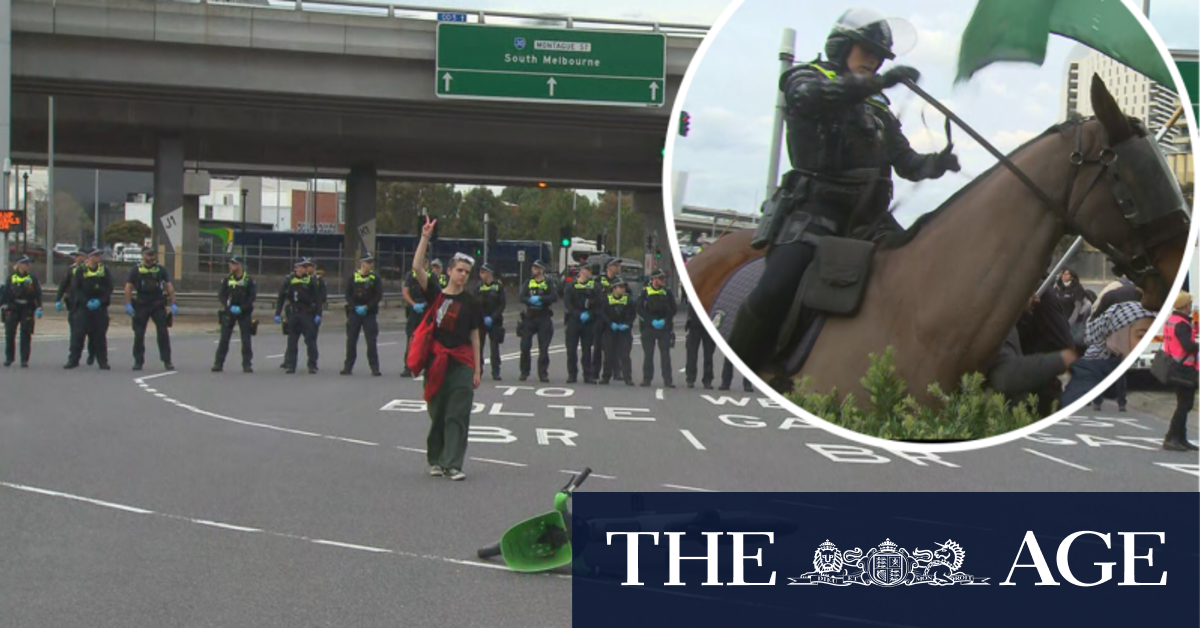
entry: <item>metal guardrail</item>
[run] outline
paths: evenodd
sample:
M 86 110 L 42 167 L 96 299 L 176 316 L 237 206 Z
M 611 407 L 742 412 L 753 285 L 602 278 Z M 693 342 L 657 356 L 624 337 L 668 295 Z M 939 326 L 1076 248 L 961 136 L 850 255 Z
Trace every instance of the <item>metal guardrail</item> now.
M 644 29 L 680 36 L 706 36 L 711 26 L 670 22 L 651 22 L 611 18 L 578 17 L 565 15 L 525 13 L 521 12 L 469 10 L 459 8 L 418 6 L 387 2 L 373 2 L 362 0 L 190 0 L 199 4 L 229 5 L 271 10 L 309 11 L 315 13 L 338 13 L 350 15 L 370 15 L 374 13 L 390 18 L 403 17 L 431 16 L 431 20 L 436 20 L 439 13 L 453 13 L 475 16 L 477 23 L 485 23 L 488 17 L 508 19 L 562 22 L 568 29 L 580 24 L 585 24 Z M 397 12 L 411 13 L 416 15 L 397 16 Z M 357 9 L 348 12 L 344 9 Z M 189 0 L 171 0 L 176 2 Z

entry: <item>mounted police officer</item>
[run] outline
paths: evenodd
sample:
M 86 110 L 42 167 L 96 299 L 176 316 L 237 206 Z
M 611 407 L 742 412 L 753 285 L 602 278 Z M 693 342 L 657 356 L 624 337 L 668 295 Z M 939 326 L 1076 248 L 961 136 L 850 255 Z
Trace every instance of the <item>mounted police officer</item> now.
M 852 9 L 843 14 L 830 33 L 824 46 L 828 59 L 795 66 L 782 74 L 779 85 L 785 96 L 788 151 L 793 170 L 786 174 L 778 192 L 764 204 L 764 218 L 752 244 L 757 248 L 770 247 L 762 279 L 739 309 L 729 343 L 742 360 L 757 370 L 771 355 L 782 323 L 790 309 L 805 270 L 814 257 L 818 240 L 825 235 L 847 236 L 873 224 L 893 231 L 901 229 L 888 212 L 892 191 L 891 172 L 912 181 L 942 177 L 945 172 L 961 169 L 950 144 L 939 154 L 918 154 L 911 148 L 881 91 L 920 77 L 917 69 L 899 65 L 877 76 L 882 61 L 894 59 L 892 28 L 882 15 L 867 9 Z
M 381 376 L 377 348 L 378 328 L 377 315 L 383 292 L 381 282 L 373 270 L 375 260 L 369 252 L 364 254 L 360 260 L 360 267 L 354 274 L 352 282 L 347 285 L 346 293 L 347 325 L 346 331 L 347 339 L 344 367 L 340 375 L 351 375 L 357 356 L 357 344 L 360 330 L 365 334 L 368 362 L 373 376 Z
M 16 333 L 20 331 L 20 365 L 23 369 L 28 367 L 31 351 L 31 343 L 34 330 L 34 318 L 42 318 L 42 304 L 41 287 L 36 277 L 30 274 L 31 259 L 26 255 L 16 261 L 13 274 L 9 278 L 0 301 L 0 311 L 2 311 L 5 329 L 5 368 L 14 363 L 16 344 Z
M 99 249 L 93 248 L 88 252 L 86 264 L 74 273 L 71 291 L 72 314 L 76 319 L 70 343 L 70 354 L 65 369 L 72 369 L 78 367 L 84 344 L 84 337 L 87 336 L 89 347 L 94 353 L 98 366 L 102 370 L 109 370 L 106 335 L 109 322 L 108 310 L 114 286 L 111 274 L 101 262 L 102 253 Z
M 549 381 L 549 347 L 553 334 L 553 314 L 550 307 L 557 299 L 557 291 L 545 275 L 546 266 L 540 259 L 532 264 L 533 276 L 520 292 L 520 302 L 526 306 L 521 318 L 522 333 L 520 363 L 520 381 L 527 381 L 531 371 L 531 357 L 533 340 L 537 339 L 539 355 L 537 367 L 539 380 L 544 383 Z
M 412 372 L 407 366 L 407 358 L 413 335 L 423 318 L 428 304 L 425 290 L 427 286 L 422 284 L 417 278 L 416 269 L 412 269 L 405 280 L 402 290 L 402 296 L 406 305 L 406 345 L 404 366 L 401 377 L 412 377 Z M 434 276 L 427 268 L 427 276 Z
M 173 285 L 166 270 L 157 263 L 157 254 L 151 247 L 143 250 L 141 264 L 131 270 L 124 287 L 125 299 L 125 313 L 131 317 L 134 335 L 133 352 L 134 363 L 133 370 L 138 371 L 143 368 L 145 353 L 145 334 L 149 323 L 152 319 L 155 325 L 159 354 L 166 370 L 173 371 L 167 316 L 168 310 L 173 316 L 178 314 Z
M 660 356 L 663 376 L 664 388 L 674 388 L 670 354 L 670 341 L 673 330 L 673 318 L 677 311 L 677 305 L 673 295 L 666 287 L 666 273 L 660 268 L 654 270 L 650 276 L 650 285 L 646 286 L 638 302 L 638 312 L 641 319 L 641 333 L 644 356 L 642 387 L 651 386 L 654 374 L 654 354 L 656 345 Z
M 308 258 L 303 258 L 296 263 L 295 272 L 285 279 L 277 298 L 274 321 L 278 324 L 282 322 L 281 315 L 286 305 L 288 339 L 283 365 L 289 375 L 295 373 L 298 356 L 299 337 L 303 336 L 306 348 L 308 372 L 314 375 L 318 370 L 318 357 L 317 336 L 324 304 L 325 292 L 320 277 L 316 275 L 314 262 Z
M 252 315 L 257 294 L 257 287 L 255 281 L 245 273 L 243 264 L 238 257 L 231 257 L 228 262 L 229 268 L 229 275 L 221 285 L 218 296 L 222 307 L 219 314 L 220 336 L 212 371 L 221 373 L 227 355 L 231 338 L 235 327 L 239 329 L 241 346 L 243 372 L 249 373 L 253 372 L 252 366 L 253 354 L 251 337 L 254 325 Z
M 71 300 L 72 282 L 76 271 L 85 266 L 87 254 L 85 250 L 77 249 L 73 254 L 73 264 L 68 268 L 66 273 L 58 285 L 55 300 L 55 309 L 59 312 L 66 310 L 70 334 L 73 334 L 76 321 L 76 317 L 71 315 L 74 308 Z M 95 357 L 90 341 L 87 347 L 87 363 L 90 367 L 94 362 Z
M 605 272 L 596 279 L 597 303 L 604 305 L 607 301 L 607 297 L 611 294 L 612 286 L 619 279 L 620 259 L 613 256 L 605 265 Z M 604 354 L 608 349 L 607 334 L 611 332 L 610 325 L 596 325 L 594 332 L 592 355 L 592 373 L 594 378 L 599 378 L 604 362 Z
M 592 277 L 593 267 L 589 265 L 582 265 L 574 281 L 565 290 L 565 310 L 566 347 L 568 366 L 568 384 L 577 382 L 579 367 L 581 362 L 585 383 L 592 384 L 596 382 L 597 374 L 593 369 L 593 349 L 600 294 L 596 287 L 597 281 Z M 582 344 L 582 360 L 577 360 L 580 346 Z
M 494 269 L 486 263 L 481 266 L 480 275 L 481 281 L 477 289 L 477 296 L 483 311 L 483 325 L 481 332 L 480 363 L 482 368 L 488 344 L 490 344 L 490 355 L 492 380 L 500 381 L 501 360 L 499 348 L 504 339 L 503 315 L 506 307 L 506 297 L 503 284 L 496 279 Z

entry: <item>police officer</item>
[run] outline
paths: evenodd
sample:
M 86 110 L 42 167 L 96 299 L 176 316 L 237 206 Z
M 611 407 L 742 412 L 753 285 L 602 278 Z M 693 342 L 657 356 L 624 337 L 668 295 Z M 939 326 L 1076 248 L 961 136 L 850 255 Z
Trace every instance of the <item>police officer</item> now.
M 823 235 L 861 235 L 861 229 L 880 224 L 892 232 L 900 228 L 887 211 L 892 194 L 891 171 L 911 181 L 941 177 L 946 172 L 961 169 L 950 144 L 939 154 L 918 154 L 912 149 L 881 91 L 920 77 L 916 69 L 897 65 L 881 75 L 876 74 L 884 60 L 894 59 L 891 28 L 881 14 L 866 9 L 851 9 L 842 15 L 824 43 L 827 60 L 797 65 L 782 74 L 779 86 L 785 96 L 788 150 L 793 170 L 785 176 L 778 192 L 764 206 L 764 216 L 753 243 L 756 248 L 769 247 L 763 278 L 739 308 L 729 344 L 746 364 L 757 371 L 771 355 L 783 318 L 787 315 L 803 274 L 815 254 L 815 244 Z
M 101 370 L 109 370 L 106 335 L 109 322 L 108 309 L 114 287 L 111 275 L 101 261 L 102 254 L 98 248 L 91 248 L 87 255 L 85 266 L 77 270 L 73 276 L 71 292 L 72 314 L 76 320 L 70 343 L 70 354 L 65 369 L 72 369 L 78 367 L 84 344 L 84 337 L 87 336 L 89 345 Z
M 477 296 L 484 314 L 481 340 L 480 363 L 482 368 L 488 343 L 490 346 L 491 374 L 494 381 L 500 381 L 500 345 L 504 339 L 503 316 L 506 305 L 506 297 L 503 284 L 496 279 L 494 269 L 486 263 L 481 266 L 480 275 L 481 281 L 477 290 Z
M 30 357 L 35 318 L 42 319 L 42 307 L 41 286 L 37 279 L 29 272 L 31 260 L 28 256 L 24 256 L 16 261 L 14 272 L 9 278 L 0 300 L 0 308 L 3 312 L 5 327 L 5 367 L 11 366 L 15 359 L 16 332 L 20 329 L 20 366 L 27 369 Z
M 253 326 L 252 314 L 257 296 L 256 282 L 245 273 L 241 260 L 236 256 L 229 259 L 229 275 L 221 285 L 218 296 L 222 307 L 219 318 L 221 332 L 212 372 L 221 372 L 227 355 L 231 338 L 235 327 L 239 329 L 241 346 L 243 372 L 252 373 L 253 352 L 251 339 Z
M 407 358 L 413 335 L 420 323 L 428 305 L 427 296 L 425 292 L 427 286 L 422 284 L 417 278 L 417 270 L 413 269 L 406 278 L 401 292 L 406 304 L 406 332 L 407 340 L 405 354 L 404 366 L 401 377 L 411 377 L 412 373 L 407 364 Z M 427 275 L 433 277 L 432 273 L 427 269 Z
M 600 323 L 607 330 L 604 336 L 607 345 L 604 352 L 604 361 L 600 384 L 607 385 L 614 376 L 619 380 L 623 380 L 629 386 L 633 386 L 631 363 L 632 339 L 632 327 L 637 317 L 636 306 L 626 293 L 627 285 L 623 278 L 617 277 L 610 280 L 609 294 L 605 296 Z
M 553 334 L 553 314 L 550 307 L 557 299 L 557 292 L 545 276 L 546 266 L 540 259 L 532 264 L 532 277 L 520 292 L 520 302 L 526 306 L 521 322 L 522 330 L 520 364 L 520 381 L 526 381 L 530 375 L 532 345 L 536 335 L 538 345 L 539 355 L 537 363 L 539 380 L 544 383 L 549 381 L 549 347 Z
M 576 383 L 579 369 L 577 361 L 578 349 L 582 344 L 582 367 L 585 383 L 592 384 L 596 382 L 597 373 L 593 369 L 593 348 L 596 324 L 598 317 L 599 293 L 596 287 L 596 280 L 592 278 L 593 267 L 589 265 L 582 265 L 576 278 L 565 290 L 565 310 L 566 348 L 568 364 L 568 384 Z
M 601 305 L 605 304 L 610 293 L 612 285 L 617 281 L 620 267 L 620 260 L 614 257 L 609 260 L 605 267 L 605 273 L 599 276 L 596 282 L 597 297 L 596 302 Z M 592 373 L 594 378 L 598 378 L 604 363 L 603 353 L 608 350 L 606 336 L 610 331 L 609 326 L 601 324 L 595 327 L 594 332 L 592 358 Z
M 705 390 L 711 390 L 714 377 L 714 355 L 716 347 L 714 339 L 708 334 L 701 321 L 701 313 L 697 307 L 688 307 L 688 319 L 685 325 L 686 337 L 686 361 L 685 370 L 686 382 L 689 389 L 694 388 L 697 377 L 701 347 L 703 347 L 703 367 L 702 384 Z
M 346 291 L 347 325 L 346 331 L 347 337 L 345 360 L 341 375 L 351 375 L 356 361 L 358 338 L 361 330 L 365 335 L 368 362 L 373 376 L 381 376 L 377 347 L 377 341 L 379 332 L 377 316 L 383 293 L 381 282 L 373 270 L 374 264 L 374 257 L 368 251 L 360 259 L 360 267 L 354 274 L 352 283 L 348 283 Z
M 158 265 L 156 252 L 151 247 L 143 250 L 141 264 L 131 270 L 124 288 L 126 314 L 132 318 L 134 371 L 142 371 L 145 354 L 145 333 L 151 319 L 155 324 L 159 354 L 166 370 L 174 370 L 171 359 L 171 351 L 167 319 L 168 310 L 173 316 L 178 314 L 173 286 L 166 269 Z
M 66 273 L 58 285 L 55 300 L 55 310 L 61 312 L 65 309 L 68 313 L 67 317 L 70 333 L 73 334 L 76 318 L 70 314 L 73 310 L 71 299 L 72 283 L 75 272 L 85 266 L 86 252 L 79 248 L 72 254 L 73 264 L 68 268 Z M 87 347 L 87 363 L 90 367 L 94 362 L 95 357 L 90 341 Z
M 436 259 L 430 263 L 431 275 L 436 281 L 439 288 L 445 288 L 448 284 L 448 277 L 444 272 L 444 267 L 441 261 Z
M 318 370 L 318 358 L 317 335 L 324 304 L 324 292 L 321 280 L 315 273 L 315 265 L 311 259 L 303 258 L 296 263 L 295 272 L 285 279 L 277 298 L 274 321 L 281 324 L 281 316 L 286 306 L 288 338 L 284 361 L 284 367 L 289 375 L 295 373 L 298 356 L 299 337 L 303 336 L 306 348 L 308 370 L 310 374 L 316 374 Z
M 654 353 L 657 346 L 661 361 L 664 387 L 673 389 L 670 353 L 670 341 L 673 329 L 673 318 L 678 308 L 673 295 L 665 288 L 666 274 L 662 269 L 655 269 L 650 276 L 650 285 L 645 287 L 638 301 L 638 312 L 641 319 L 642 344 L 644 354 L 642 387 L 649 387 L 653 381 L 654 371 Z
M 733 363 L 726 356 L 723 363 L 721 382 L 719 388 L 720 391 L 729 391 L 733 382 L 735 370 Z M 754 386 L 743 374 L 742 379 L 743 392 L 755 392 Z

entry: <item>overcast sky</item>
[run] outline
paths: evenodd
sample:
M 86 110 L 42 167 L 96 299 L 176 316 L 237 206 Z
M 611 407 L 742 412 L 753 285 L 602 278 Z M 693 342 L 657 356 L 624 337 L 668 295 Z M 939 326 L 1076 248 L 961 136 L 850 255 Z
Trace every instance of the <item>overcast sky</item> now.
M 607 0 L 595 3 L 569 2 L 561 0 L 406 0 L 401 3 L 407 6 L 427 6 L 435 8 L 451 7 L 465 11 L 506 11 L 528 14 L 542 14 L 569 15 L 574 17 L 609 18 L 680 23 L 699 25 L 712 25 L 730 2 L 726 0 Z M 359 0 L 365 4 L 389 4 L 384 0 Z M 345 7 L 339 7 L 338 11 L 345 11 Z
M 810 62 L 821 50 L 830 27 L 847 7 L 871 6 L 885 15 L 906 18 L 918 31 L 917 47 L 895 61 L 917 67 L 922 72 L 921 86 L 952 109 L 1002 151 L 1006 153 L 1058 121 L 1061 91 L 1067 61 L 1089 51 L 1069 40 L 1052 35 L 1044 65 L 1006 63 L 993 65 L 976 74 L 970 82 L 953 87 L 960 38 L 976 3 L 939 0 L 881 0 L 860 4 L 782 0 L 746 0 L 718 32 L 697 69 L 683 105 L 692 117 L 688 138 L 676 138 L 672 169 L 689 172 L 684 201 L 690 205 L 747 212 L 757 211 L 765 193 L 770 136 L 779 74 L 778 54 L 783 27 L 797 30 L 796 62 Z M 951 194 L 994 163 L 994 159 L 956 127 L 953 137 L 964 171 L 917 184 L 896 178 L 897 218 L 906 225 L 922 213 L 933 209 Z M 945 147 L 942 115 L 900 86 L 886 91 L 913 147 L 920 152 L 934 152 Z M 1170 48 L 1197 49 L 1200 38 L 1200 12 L 1196 0 L 1152 0 L 1151 19 Z M 785 151 L 780 171 L 788 169 Z

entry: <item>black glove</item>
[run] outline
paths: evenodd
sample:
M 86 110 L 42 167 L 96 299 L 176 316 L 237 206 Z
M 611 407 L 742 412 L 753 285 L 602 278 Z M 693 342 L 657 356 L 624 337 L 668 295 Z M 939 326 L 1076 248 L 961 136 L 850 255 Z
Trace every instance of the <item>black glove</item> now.
M 946 148 L 938 155 L 936 161 L 943 173 L 947 171 L 958 172 L 961 170 L 960 163 L 956 155 L 952 152 L 953 144 L 948 144 Z
M 917 69 L 910 66 L 897 65 L 886 72 L 881 76 L 884 88 L 890 88 L 906 80 L 918 81 L 920 77 L 920 73 Z

